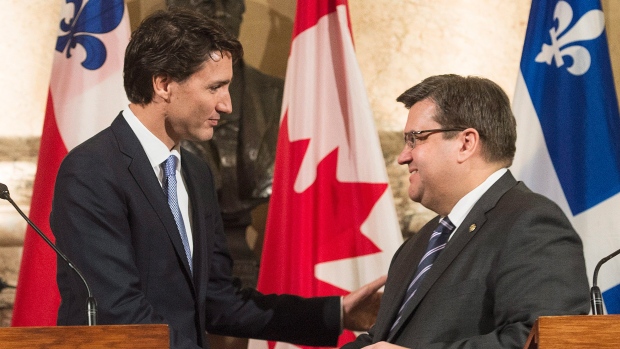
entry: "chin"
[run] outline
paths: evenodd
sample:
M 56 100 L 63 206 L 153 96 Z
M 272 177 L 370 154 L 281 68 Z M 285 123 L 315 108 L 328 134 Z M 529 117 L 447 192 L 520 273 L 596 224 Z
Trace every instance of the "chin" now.
M 202 132 L 194 137 L 197 138 L 193 141 L 199 141 L 201 142 L 211 140 L 213 136 L 213 130 L 212 128 L 207 131 L 203 132 Z
M 412 201 L 417 203 L 421 203 L 421 199 L 418 195 L 414 195 L 410 193 L 409 196 L 409 197 Z
M 408 191 L 408 195 L 411 200 L 419 203 L 421 199 L 421 193 L 420 193 L 412 188 L 410 187 Z

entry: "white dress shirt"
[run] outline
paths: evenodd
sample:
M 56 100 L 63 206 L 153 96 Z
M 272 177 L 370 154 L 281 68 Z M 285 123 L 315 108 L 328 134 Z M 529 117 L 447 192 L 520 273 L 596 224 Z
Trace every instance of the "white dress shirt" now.
M 497 180 L 507 172 L 507 168 L 502 168 L 492 174 L 482 183 L 459 200 L 448 215 L 449 219 L 455 227 L 455 228 L 449 238 L 450 239 L 469 213 L 473 207 L 481 197 Z
M 164 171 L 161 165 L 171 155 L 178 157 L 176 172 L 177 183 L 182 183 L 182 185 L 177 185 L 177 193 L 179 205 L 189 243 L 190 250 L 193 257 L 193 244 L 190 212 L 188 195 L 185 182 L 180 170 L 181 168 L 181 162 L 180 145 L 177 145 L 170 151 L 165 144 L 146 128 L 128 107 L 122 111 L 123 116 L 137 137 L 146 153 L 147 157 L 160 184 L 163 188 Z

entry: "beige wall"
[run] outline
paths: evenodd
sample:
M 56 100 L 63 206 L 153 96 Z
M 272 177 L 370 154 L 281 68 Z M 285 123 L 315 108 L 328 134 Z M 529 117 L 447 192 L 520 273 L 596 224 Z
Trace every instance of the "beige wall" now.
M 0 128 L 0 137 L 17 136 L 33 136 L 40 135 L 49 82 L 49 75 L 51 71 L 51 59 L 54 47 L 60 8 L 58 1 L 38 0 L 22 1 L 18 0 L 3 1 L 3 9 L 0 13 L 0 25 L 4 34 L 0 38 L 0 46 L 2 50 L 0 57 L 0 89 L 4 92 L 0 94 L 0 103 L 5 111 L 0 117 L 0 125 L 7 125 Z
M 415 231 L 429 214 L 406 198 L 406 173 L 395 162 L 395 156 L 401 146 L 401 132 L 407 112 L 393 100 L 402 92 L 428 75 L 448 72 L 486 76 L 496 81 L 512 96 L 515 84 L 529 9 L 531 0 L 349 0 L 353 31 L 358 57 L 380 134 L 401 223 L 404 230 Z M 1 85 L 0 102 L 4 110 L 0 115 L 0 174 L 0 181 L 9 185 L 12 195 L 26 212 L 28 207 L 46 99 L 57 27 L 63 0 L 4 0 L 0 20 L 2 28 L 0 66 Z M 246 61 L 269 74 L 284 77 L 295 10 L 295 0 L 246 0 L 247 9 L 240 36 L 246 52 Z M 15 285 L 25 224 L 6 202 L 0 202 L 0 277 Z M 617 86 L 620 86 L 620 0 L 603 0 L 606 17 L 609 43 Z M 126 0 L 134 29 L 143 17 L 154 11 L 165 7 L 164 0 Z M 13 293 L 7 289 L 0 294 L 0 326 L 8 324 Z
M 514 88 L 530 4 L 530 0 L 436 0 L 431 2 L 419 0 L 350 0 L 350 9 L 356 49 L 378 125 L 379 129 L 396 130 L 402 128 L 401 109 L 393 100 L 400 92 L 429 75 L 448 72 L 482 75 L 497 81 L 511 97 Z M 0 58 L 0 67 L 3 71 L 1 102 L 6 109 L 14 112 L 0 115 L 0 122 L 8 127 L 0 128 L 0 137 L 25 136 L 39 136 L 41 128 L 57 26 L 62 0 L 9 0 L 0 14 L 0 21 L 5 33 L 17 33 L 21 35 L 4 35 L 0 40 L 3 54 Z M 240 36 L 246 51 L 246 61 L 270 74 L 283 77 L 285 72 L 295 8 L 295 0 L 246 0 L 246 12 Z M 607 23 L 609 43 L 616 79 L 620 82 L 620 1 L 603 0 Z M 146 15 L 165 6 L 164 0 L 127 0 L 133 28 Z
M 369 1 L 353 0 L 351 6 L 352 20 L 358 55 L 377 122 L 380 129 L 401 130 L 406 114 L 401 104 L 395 102 L 395 98 L 402 92 L 429 75 L 448 73 L 455 73 L 463 75 L 482 75 L 495 81 L 511 95 L 515 86 L 530 0 L 499 1 L 495 0 L 461 0 L 409 1 L 393 0 Z

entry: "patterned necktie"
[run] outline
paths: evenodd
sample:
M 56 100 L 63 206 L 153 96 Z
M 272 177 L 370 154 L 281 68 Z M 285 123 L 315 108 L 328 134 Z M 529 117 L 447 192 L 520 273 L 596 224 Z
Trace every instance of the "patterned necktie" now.
M 387 340 L 391 340 L 394 334 L 394 330 L 401 319 L 403 311 L 410 300 L 415 294 L 424 277 L 428 272 L 436 259 L 440 253 L 445 247 L 449 237 L 455 227 L 446 216 L 440 220 L 438 227 L 433 232 L 429 240 L 426 251 L 419 263 L 413 279 L 409 285 L 404 300 L 398 313 L 397 317 L 392 326 Z
M 177 195 L 177 184 L 176 175 L 177 157 L 173 155 L 170 155 L 165 162 L 161 165 L 164 171 L 163 187 L 168 199 L 168 203 L 178 228 L 185 252 L 186 257 L 189 263 L 190 270 L 193 274 L 193 266 L 190 247 L 179 205 Z

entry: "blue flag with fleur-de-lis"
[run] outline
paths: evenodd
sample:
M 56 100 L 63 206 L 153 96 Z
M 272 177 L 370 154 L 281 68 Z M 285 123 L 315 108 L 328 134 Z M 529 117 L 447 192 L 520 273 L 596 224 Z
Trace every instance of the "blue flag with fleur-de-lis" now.
M 73 49 L 79 44 L 86 51 L 86 59 L 80 64 L 85 68 L 91 70 L 99 69 L 104 63 L 107 57 L 107 51 L 105 45 L 96 35 L 108 33 L 117 28 L 123 18 L 124 10 L 124 0 L 107 0 L 87 1 L 84 5 L 82 0 L 66 0 L 66 3 L 73 3 L 73 13 L 69 19 L 63 19 L 60 23 L 60 28 L 63 34 L 59 35 L 56 44 L 56 50 L 59 52 L 66 52 L 66 57 L 71 58 Z
M 532 188 L 556 201 L 564 210 L 583 240 L 588 273 L 591 283 L 595 266 L 599 260 L 620 248 L 620 119 L 605 30 L 604 17 L 599 0 L 533 0 L 531 8 L 514 102 L 518 136 L 516 157 L 512 169 L 516 176 Z M 602 268 L 598 277 L 598 284 L 603 291 L 604 303 L 608 313 L 620 313 L 620 256 L 618 261 L 611 261 Z

